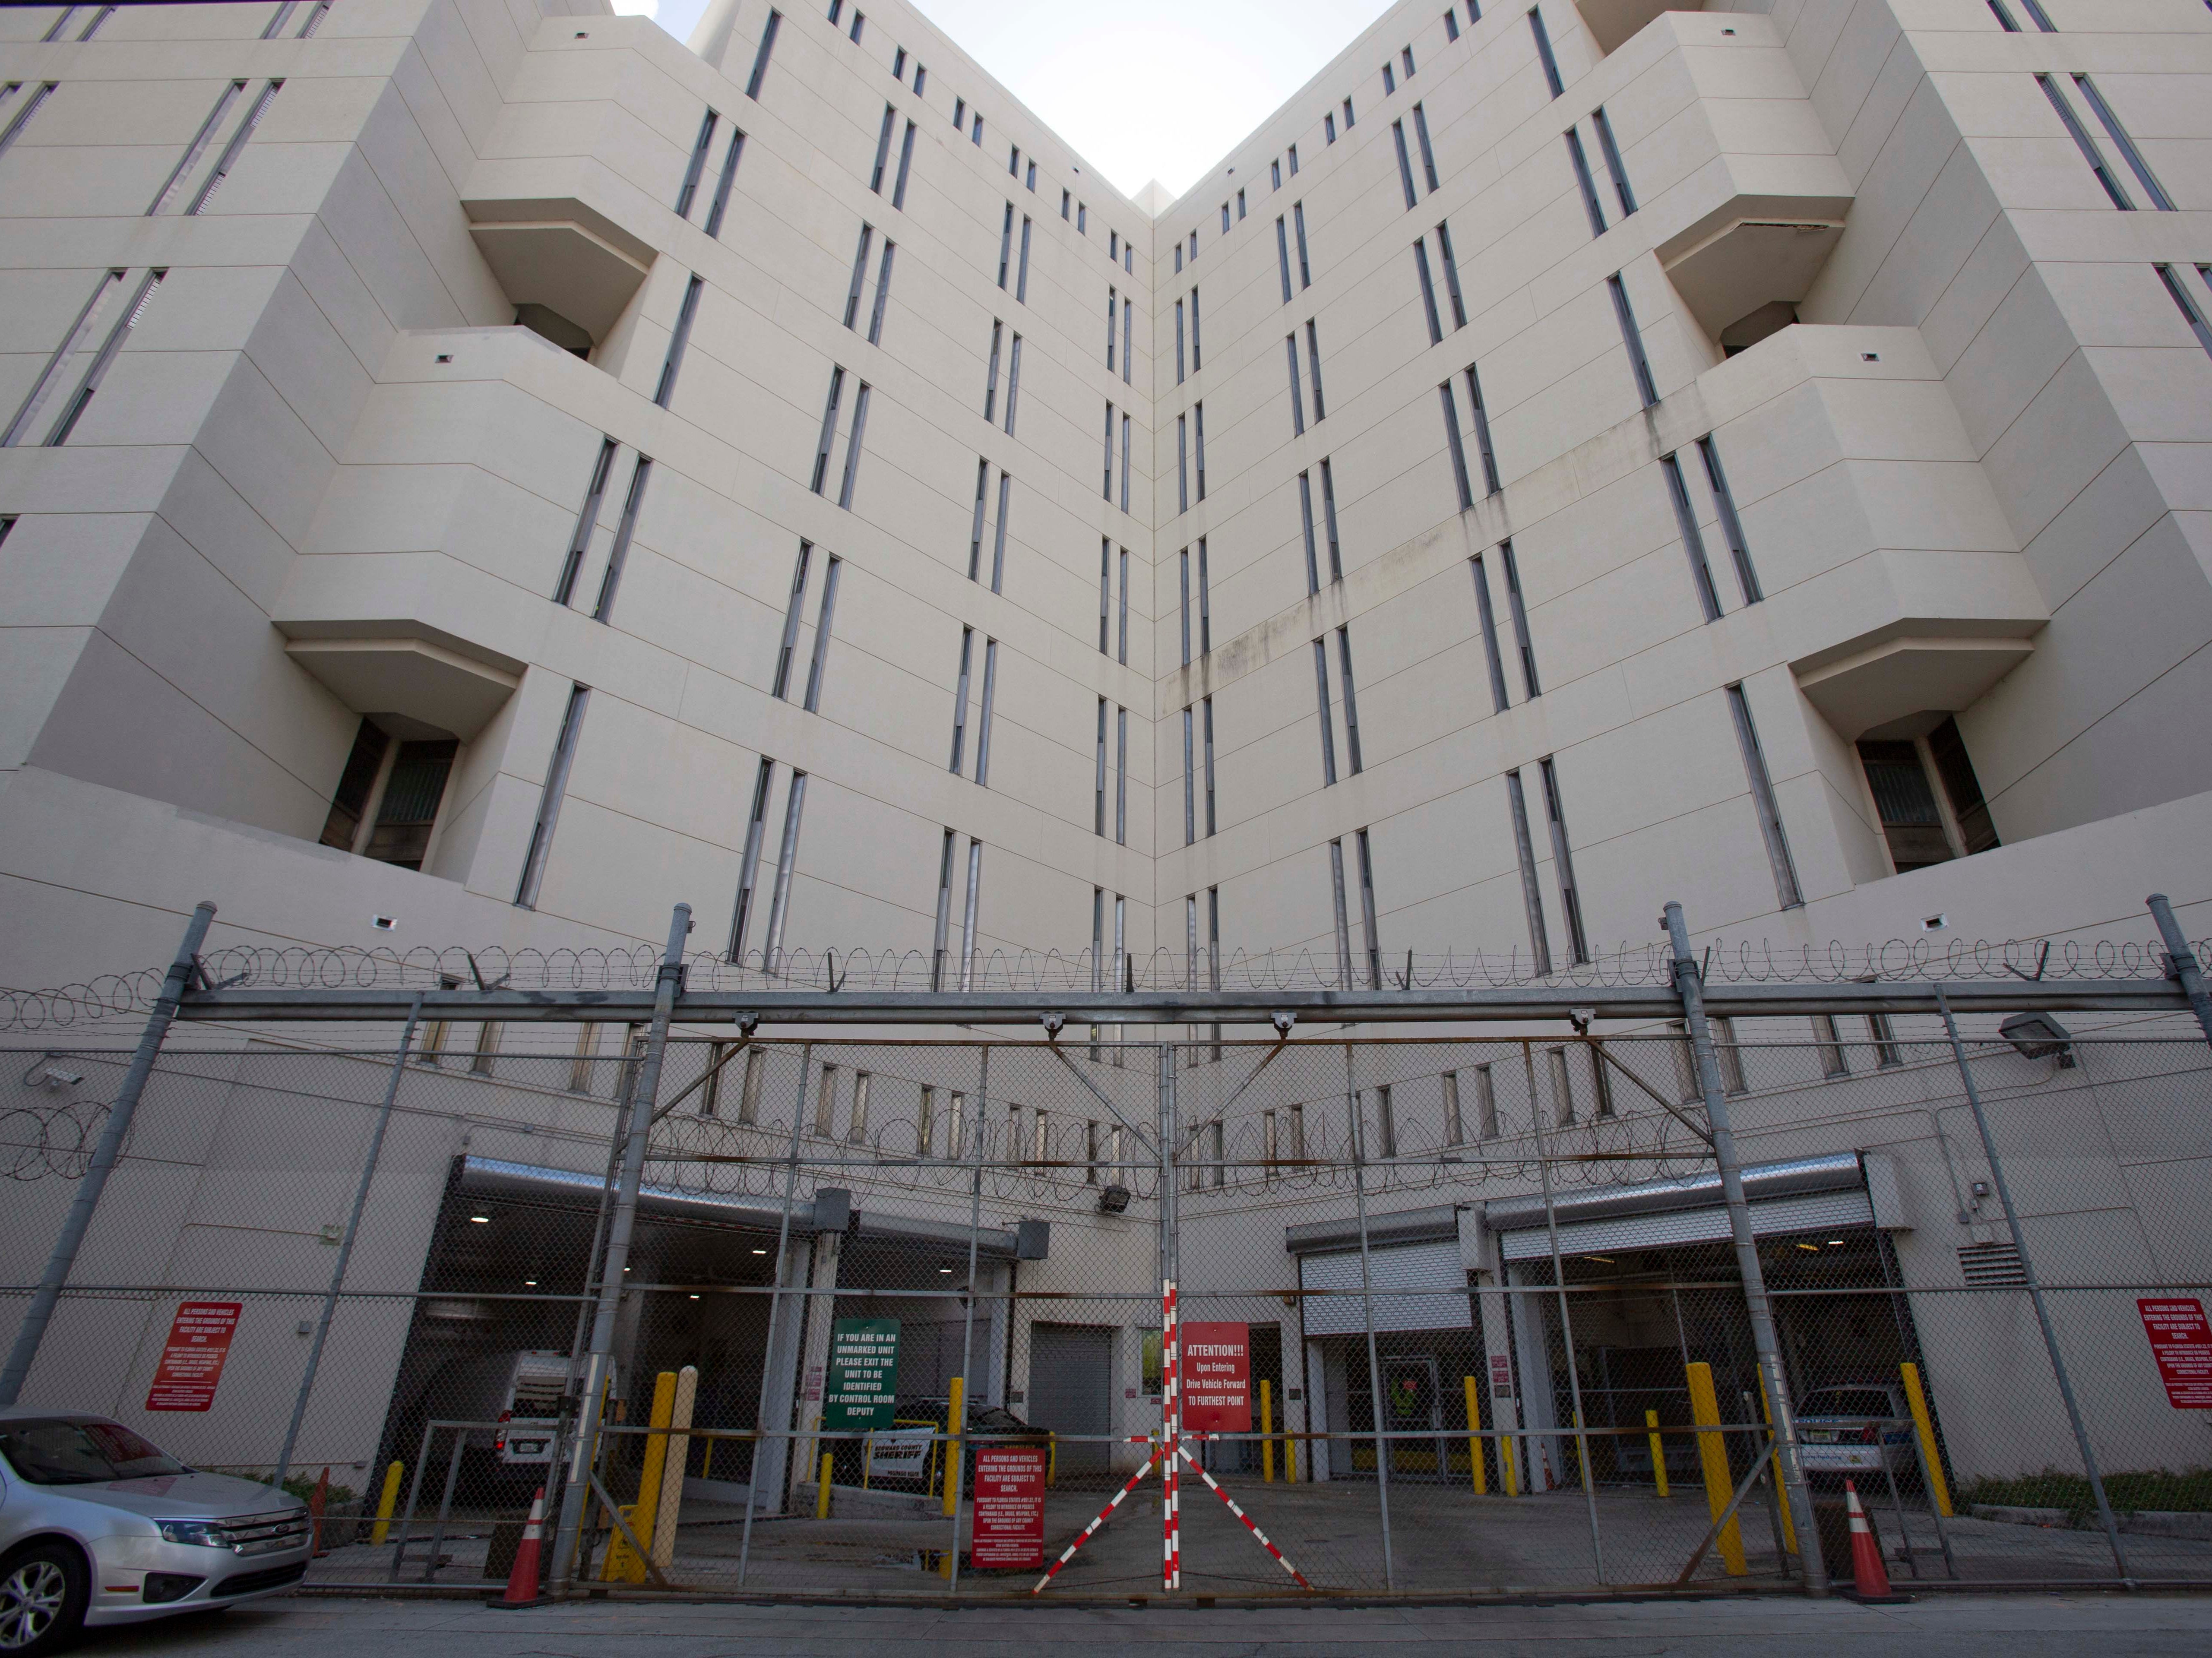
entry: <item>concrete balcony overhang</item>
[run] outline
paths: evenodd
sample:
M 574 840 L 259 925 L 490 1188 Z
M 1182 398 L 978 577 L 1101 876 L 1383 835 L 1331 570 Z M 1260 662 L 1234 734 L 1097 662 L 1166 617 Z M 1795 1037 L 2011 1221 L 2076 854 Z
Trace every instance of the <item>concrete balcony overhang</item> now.
M 1660 246 L 1657 256 L 1679 293 L 1709 334 L 1717 340 L 1731 325 L 1778 301 L 1794 306 L 1803 300 L 1841 236 L 1850 199 L 1847 197 L 1737 195 Z
M 1609 54 L 1667 11 L 1696 11 L 1703 9 L 1703 0 L 1576 0 L 1583 21 L 1596 41 L 1601 53 Z
M 287 639 L 286 653 L 354 711 L 368 716 L 390 715 L 467 741 L 481 732 L 519 685 L 531 650 L 519 606 L 501 583 L 441 552 L 306 556 L 296 561 L 270 619 Z
M 1818 667 L 1792 664 L 1801 691 L 1846 742 L 1925 714 L 1954 713 L 1971 706 L 2031 653 L 2034 646 L 2030 637 L 1943 634 L 1911 634 L 1868 642 Z
M 512 302 L 545 307 L 578 325 L 597 343 L 604 339 L 643 281 L 657 253 L 641 201 L 594 163 L 574 157 L 556 160 L 487 159 L 475 166 L 461 198 L 473 239 Z

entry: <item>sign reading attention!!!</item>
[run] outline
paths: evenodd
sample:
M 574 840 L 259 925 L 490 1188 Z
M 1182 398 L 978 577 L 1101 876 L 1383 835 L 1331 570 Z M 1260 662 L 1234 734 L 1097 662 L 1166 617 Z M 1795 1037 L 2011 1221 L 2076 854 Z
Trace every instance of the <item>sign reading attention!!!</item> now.
M 821 1426 L 827 1430 L 866 1431 L 890 1430 L 894 1424 L 900 1321 L 890 1318 L 836 1320 L 832 1325 Z
M 1240 1433 L 1252 1431 L 1249 1327 L 1246 1323 L 1185 1321 L 1178 1333 L 1183 1396 L 1182 1418 L 1184 1426 L 1197 1431 Z

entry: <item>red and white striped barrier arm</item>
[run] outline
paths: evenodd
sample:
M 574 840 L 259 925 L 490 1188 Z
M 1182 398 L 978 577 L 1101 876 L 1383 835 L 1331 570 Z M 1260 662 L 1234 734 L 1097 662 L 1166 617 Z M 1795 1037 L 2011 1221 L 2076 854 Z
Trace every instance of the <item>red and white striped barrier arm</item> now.
M 1165 1460 L 1162 1467 L 1164 1544 L 1163 1591 L 1172 1591 L 1179 1588 L 1179 1476 L 1176 1452 L 1180 1444 L 1179 1333 L 1177 1327 L 1176 1286 L 1173 1280 L 1165 1280 L 1163 1288 L 1163 1443 Z
M 1240 1507 L 1185 1449 L 1180 1455 L 1267 1551 L 1301 1587 L 1313 1592 L 1314 1588 Z
M 1066 1548 L 1030 1591 L 1033 1594 L 1041 1594 L 1058 1572 L 1103 1524 L 1150 1471 L 1158 1459 L 1156 1455 L 1148 1459 L 1085 1529 Z

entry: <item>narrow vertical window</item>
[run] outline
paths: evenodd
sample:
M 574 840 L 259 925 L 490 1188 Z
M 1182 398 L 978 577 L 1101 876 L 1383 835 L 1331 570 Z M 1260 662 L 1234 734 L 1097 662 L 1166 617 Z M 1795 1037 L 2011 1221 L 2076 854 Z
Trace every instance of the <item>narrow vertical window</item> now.
M 1189 505 L 1187 456 L 1187 416 L 1177 416 L 1177 450 L 1178 512 L 1187 512 Z
M 795 562 L 778 653 L 772 678 L 771 696 L 781 701 L 787 698 L 790 677 L 803 616 L 803 604 L 808 584 L 812 546 L 802 539 Z
M 694 274 L 690 278 L 672 334 L 653 400 L 657 406 L 668 407 L 686 348 L 703 287 L 703 279 Z
M 220 154 L 213 170 L 185 210 L 186 217 L 202 214 L 236 164 L 241 152 L 284 82 L 281 79 L 270 81 Z M 37 106 L 36 99 L 0 140 L 0 153 L 4 153 L 7 143 Z
M 839 507 L 849 510 L 852 505 L 863 446 L 865 427 L 871 396 L 871 387 L 867 382 L 860 381 L 857 390 L 852 428 L 848 440 L 848 448 L 838 501 Z
M 1382 67 L 1381 72 L 1386 97 L 1395 93 L 1395 74 L 1391 65 L 1387 61 Z
M 1119 295 L 1116 288 L 1109 286 L 1106 313 L 1105 362 L 1110 374 L 1115 367 L 1115 318 Z
M 1437 167 L 1423 105 L 1417 101 L 1412 112 L 1427 189 L 1432 193 L 1440 188 Z
M 1301 471 L 1298 476 L 1298 492 L 1310 594 L 1317 593 L 1320 588 L 1319 568 L 1309 471 Z
M 1299 202 L 1293 205 L 1292 218 L 1298 258 L 1301 290 L 1310 287 L 1310 262 L 1303 203 Z
M 1471 405 L 1471 415 L 1486 493 L 1496 495 L 1502 489 L 1476 365 L 1470 364 L 1464 373 Z
M 1337 629 L 1339 661 L 1345 717 L 1346 759 L 1349 775 L 1357 775 L 1364 769 L 1356 706 L 1356 695 L 1347 626 Z
M 1303 435 L 1305 429 L 1303 406 L 1303 398 L 1296 337 L 1294 332 L 1285 337 L 1286 355 L 1294 436 Z
M 849 30 L 849 39 L 856 46 L 860 43 L 866 21 L 865 14 L 855 10 Z
M 1297 145 L 1293 143 L 1287 147 L 1286 155 L 1289 175 L 1293 178 L 1298 174 L 1299 166 Z
M 2171 265 L 2159 264 L 2154 267 L 2200 344 L 2209 355 L 2212 355 L 2212 323 L 2209 323 L 2202 307 L 2193 301 L 2184 280 L 2177 276 Z M 2207 275 L 2206 281 L 2212 284 L 2212 275 Z
M 1116 784 L 1115 805 L 1115 840 L 1118 844 L 1127 845 L 1127 830 L 1128 790 L 1128 715 L 1127 708 L 1117 707 L 1115 762 Z
M 1110 502 L 1112 496 L 1112 482 L 1115 416 L 1115 408 L 1110 401 L 1106 404 L 1102 471 L 1102 497 Z
M 1186 546 L 1178 555 L 1181 665 L 1188 668 L 1192 659 L 1191 582 L 1190 550 Z
M 1192 347 L 1192 368 L 1194 373 L 1202 370 L 1202 347 L 1200 333 L 1200 289 L 1194 285 L 1190 295 L 1191 342 Z
M 994 715 L 997 641 L 986 637 L 983 671 L 977 727 L 975 782 L 980 786 L 987 786 Z
M 2112 173 L 2088 133 L 2051 76 L 2039 74 L 2034 77 L 2113 205 L 2122 210 L 2134 210 L 2134 204 L 2116 175 Z
M 1650 408 L 1661 401 L 1621 274 L 1616 274 L 1607 278 L 1609 292 L 1644 408 Z
M 1317 340 L 1317 320 L 1310 318 L 1305 326 L 1309 367 L 1314 407 L 1314 421 L 1318 423 L 1327 418 Z
M 1185 845 L 1194 845 L 1196 838 L 1196 765 L 1194 709 L 1188 705 L 1181 713 L 1184 791 Z
M 1019 175 L 1021 154 L 1018 145 L 1010 147 L 1009 175 L 1018 179 Z
M 1564 86 L 1548 32 L 1539 8 L 1532 7 L 1528 15 L 1537 50 L 1552 98 L 1562 96 Z
M 975 147 L 981 149 L 984 126 L 983 118 L 978 112 L 972 117 L 970 133 L 971 143 Z
M 618 522 L 593 612 L 593 620 L 604 623 L 609 622 L 653 463 L 649 457 L 640 455 L 635 466 L 621 516 Z
M 933 948 L 930 987 L 933 992 L 945 989 L 945 971 L 950 931 L 956 832 L 949 827 L 943 830 L 938 883 L 938 895 L 933 932 Z M 927 1121 L 932 1090 L 923 1089 L 925 1121 L 917 1133 L 924 1152 L 927 1152 L 930 1125 Z M 957 1155 L 957 1133 L 956 1128 L 947 1156 Z
M 1014 434 L 1017 412 L 1022 356 L 1023 336 L 1016 331 L 1012 337 L 1009 359 L 1006 402 L 1004 423 L 1005 433 L 1010 436 Z
M 827 562 L 802 708 L 808 713 L 818 712 L 820 698 L 826 677 L 826 667 L 833 628 L 834 616 L 842 561 L 833 554 Z
M 987 366 L 987 390 L 983 414 L 987 422 L 994 422 L 1003 322 L 994 318 L 993 324 L 992 336 Z
M 1370 989 L 1382 988 L 1379 927 L 1374 885 L 1370 832 L 1365 827 L 1355 831 L 1355 847 L 1361 896 L 1364 934 Z M 1389 1114 L 1389 1090 L 1386 1086 L 1380 1090 L 1385 1141 L 1385 1156 L 1396 1155 L 1395 1130 Z
M 1094 834 L 1102 838 L 1105 833 L 1108 766 L 1108 700 L 1102 696 L 1097 699 L 1097 717 L 1094 823 Z
M 782 939 L 787 919 L 808 774 L 794 769 L 787 792 L 775 872 L 771 894 L 763 957 L 763 969 L 771 974 L 780 973 L 782 966 Z
M 1439 343 L 1443 337 L 1425 239 L 1417 239 L 1413 246 L 1416 265 L 1418 282 L 1431 344 Z
M 1416 75 L 1415 63 L 1410 45 L 1402 47 L 1401 56 L 1405 76 L 1409 80 Z
M 1987 0 L 1990 9 L 2003 30 L 2009 33 L 2020 33 L 2019 26 L 2001 0 Z
M 1437 231 L 1443 271 L 1454 320 L 1454 330 L 1467 325 L 1467 313 L 1455 255 L 1447 223 L 1440 222 Z
M 2021 0 L 2021 3 L 2042 33 L 2058 33 L 2055 25 L 2049 17 L 2039 0 Z
M 974 628 L 963 626 L 956 683 L 951 750 L 948 769 L 954 775 L 961 774 L 964 761 L 967 714 L 969 700 L 974 636 Z
M 1662 456 L 1659 465 L 1664 477 L 1705 622 L 1718 621 L 1723 612 L 1706 556 L 1705 547 L 1676 455 Z
M 1734 500 L 1718 455 L 1714 437 L 1709 435 L 1698 440 L 1709 485 L 1714 497 L 1723 536 L 1729 546 L 1745 604 L 1760 603 L 1763 596 Z
M 1133 337 L 1133 300 L 1126 297 L 1122 300 L 1121 316 L 1121 374 L 1126 385 L 1131 383 L 1133 369 L 1132 340 Z
M 1443 15 L 1447 32 L 1448 42 L 1455 42 L 1460 37 L 1460 27 L 1455 9 L 1449 7 Z
M 872 192 L 880 193 L 889 163 L 890 151 L 896 119 L 896 112 L 893 106 L 887 102 L 881 118 L 878 143 L 873 160 L 869 188 Z
M 1119 596 L 1116 659 L 1119 665 L 1127 665 L 1128 659 L 1130 605 L 1130 563 L 1127 550 L 1121 549 L 1118 561 Z
M 1478 618 L 1495 713 L 1503 713 L 1510 705 L 1504 665 L 1496 625 L 1494 610 L 1483 556 L 1476 555 L 1469 561 L 1477 604 Z
M 1338 961 L 1338 987 L 1348 990 L 1355 987 L 1347 908 L 1342 843 L 1340 838 L 1329 841 L 1328 847 L 1330 861 L 1331 894 Z
M 1332 719 L 1327 653 L 1325 639 L 1316 638 L 1312 645 L 1314 664 L 1316 678 L 1317 708 L 1324 787 L 1333 786 L 1338 781 Z
M 330 12 L 331 0 L 317 0 L 295 38 L 303 39 L 313 38 Z
M 158 215 L 198 161 L 232 106 L 244 92 L 247 82 L 240 79 L 228 83 L 145 213 L 147 217 Z M 19 112 L 0 135 L 0 155 L 4 153 L 18 129 L 52 88 L 51 84 L 34 95 L 29 106 Z M 19 86 L 0 90 L 0 108 L 4 108 L 8 95 L 20 90 Z
M 1333 483 L 1333 468 L 1331 460 L 1325 457 L 1320 463 L 1323 512 L 1323 522 L 1331 582 L 1340 581 L 1343 578 Z
M 1024 215 L 1022 225 L 1016 295 L 1018 301 L 1026 303 L 1026 288 L 1033 222 L 1029 216 Z
M 1415 207 L 1418 199 L 1401 119 L 1392 124 L 1392 131 L 1395 155 L 1401 176 L 1402 191 L 1406 208 L 1408 211 Z
M 62 380 L 65 369 L 88 344 L 110 295 L 120 288 L 127 275 L 123 270 L 110 270 L 103 274 L 54 352 L 51 355 L 3 434 L 0 434 L 0 446 L 14 446 L 27 441 L 36 416 L 47 398 Z
M 1461 512 L 1470 510 L 1474 504 L 1451 384 L 1448 380 L 1438 386 L 1449 459 L 1452 465 Z
M 1519 769 L 1505 773 L 1512 830 L 1516 851 L 1526 917 L 1529 929 L 1534 970 L 1540 975 L 1548 975 L 1553 969 L 1523 786 Z
M 1282 301 L 1285 305 L 1291 304 L 1293 291 L 1291 283 L 1286 221 L 1285 216 L 1279 216 L 1276 222 L 1279 261 Z
M 1206 494 L 1203 404 L 1201 401 L 1194 404 L 1192 413 L 1196 482 L 1196 499 L 1203 503 Z
M 966 106 L 964 98 L 956 97 L 955 107 L 952 117 L 952 123 L 957 131 L 964 125 L 965 120 Z
M 904 73 L 908 54 L 903 46 L 895 49 L 893 70 L 895 78 L 903 82 Z
M 1212 698 L 1209 695 L 1201 701 L 1201 734 L 1205 791 L 1205 835 L 1211 838 L 1216 832 L 1216 801 Z
M 1009 201 L 1005 205 L 1002 224 L 1001 246 L 998 264 L 997 286 L 1002 290 L 1006 289 L 1012 255 L 1012 229 L 1014 213 L 1013 204 Z
M 895 210 L 903 210 L 916 137 L 916 123 L 910 118 L 906 120 L 895 182 L 892 201 Z
M 863 222 L 852 267 L 842 321 L 843 325 L 849 330 L 854 327 L 862 298 L 868 256 L 872 248 L 874 232 L 872 227 Z
M 1498 550 L 1506 586 L 1510 613 L 1512 620 L 1527 697 L 1532 700 L 1541 694 L 1525 604 L 1512 542 L 1509 539 L 1501 543 Z
M 743 845 L 726 957 L 732 963 L 743 961 L 764 833 L 769 800 L 775 762 L 763 755 L 759 762 Z
M 711 237 L 719 237 L 742 155 L 746 136 L 743 131 L 733 127 L 714 192 L 703 227 L 706 234 Z
M 719 120 L 718 112 L 709 106 L 704 114 L 678 196 L 675 209 L 679 217 L 687 219 L 710 153 L 711 144 Z
M 619 444 L 612 437 L 603 437 L 599 452 L 590 476 L 586 494 L 565 554 L 554 594 L 555 603 L 568 605 L 599 514 L 608 479 Z
M 1109 626 L 1111 588 L 1112 547 L 1110 538 L 1102 536 L 1098 620 L 1098 649 L 1103 655 L 1109 651 Z
M 1565 133 L 1565 143 L 1593 234 L 1602 236 L 1607 227 L 1595 185 L 1577 130 L 1571 127 Z
M 1121 470 L 1120 507 L 1126 514 L 1130 509 L 1130 465 L 1133 446 L 1131 417 L 1126 411 L 1121 417 Z
M 745 88 L 747 97 L 757 101 L 769 66 L 781 21 L 781 12 L 771 9 L 758 46 Z
M 573 683 L 541 792 L 541 798 L 514 902 L 517 908 L 536 908 L 558 816 L 562 804 L 590 691 L 587 686 Z
M 1013 513 L 1013 482 L 1003 470 L 998 477 L 998 527 L 991 534 L 991 592 L 1004 592 L 1006 588 L 1006 521 Z
M 2157 210 L 2173 212 L 2176 207 L 2153 173 L 2132 139 L 2087 76 L 2075 72 L 2071 78 Z
M 1176 383 L 1182 385 L 1186 378 L 1184 301 L 1179 297 L 1174 301 L 1173 309 L 1174 320 Z
M 811 476 L 810 490 L 818 495 L 822 493 L 826 481 L 826 473 L 833 445 L 845 371 L 839 366 L 833 366 L 833 372 L 825 403 L 825 409 Z
M 871 344 L 879 344 L 885 317 L 896 244 L 887 237 L 883 246 L 877 281 L 877 289 L 866 337 Z M 1018 365 L 1018 339 L 1017 336 L 1017 361 Z M 1012 414 L 1010 392 L 1009 420 Z
M 969 581 L 980 580 L 981 557 L 988 499 L 989 465 L 987 459 L 979 458 L 977 478 L 971 523 L 971 544 L 967 574 Z
M 1236 199 L 1237 220 L 1241 222 L 1247 216 L 1246 194 L 1244 189 L 1239 188 Z
M 1589 961 L 1587 942 L 1553 758 L 1547 756 L 1539 763 L 1557 879 L 1559 884 L 1563 914 L 1567 926 L 1573 962 L 1578 965 Z
M 1753 799 L 1774 878 L 1780 907 L 1785 909 L 1801 907 L 1802 899 L 1766 762 L 1741 683 L 1725 688 Z
M 1345 130 L 1348 132 L 1356 124 L 1352 97 L 1347 96 L 1342 100 L 1342 107 Z
M 1591 118 L 1601 155 L 1609 173 L 1623 216 L 1632 216 L 1637 210 L 1637 203 L 1607 111 L 1601 106 L 1593 112 Z
M 1230 234 L 1231 227 L 1230 203 L 1225 200 L 1221 205 L 1221 234 L 1225 236 Z

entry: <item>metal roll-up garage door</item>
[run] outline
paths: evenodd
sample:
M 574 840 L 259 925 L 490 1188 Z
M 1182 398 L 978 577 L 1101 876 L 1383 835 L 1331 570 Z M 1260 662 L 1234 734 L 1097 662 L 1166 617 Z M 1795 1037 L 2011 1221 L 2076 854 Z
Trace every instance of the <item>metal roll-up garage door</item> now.
M 1470 1307 L 1458 1240 L 1455 1239 L 1370 1249 L 1368 1282 L 1373 1304 L 1374 1327 L 1378 1333 L 1471 1327 Z M 1308 1338 L 1360 1333 L 1367 1328 L 1363 1296 L 1360 1252 L 1355 1250 L 1299 1256 L 1301 1290 L 1332 1293 L 1308 1295 L 1304 1303 L 1304 1328 Z
M 1727 1209 L 1717 1206 L 1559 1224 L 1558 1234 L 1561 1254 L 1656 1248 L 1690 1243 L 1727 1242 L 1732 1236 Z M 1866 1190 L 1857 1189 L 1804 1194 L 1753 1203 L 1749 1207 L 1754 1236 L 1765 1236 L 1874 1224 L 1874 1211 Z M 1504 1232 L 1500 1241 L 1504 1258 L 1510 1261 L 1548 1257 L 1552 1249 L 1549 1229 L 1540 1225 Z

